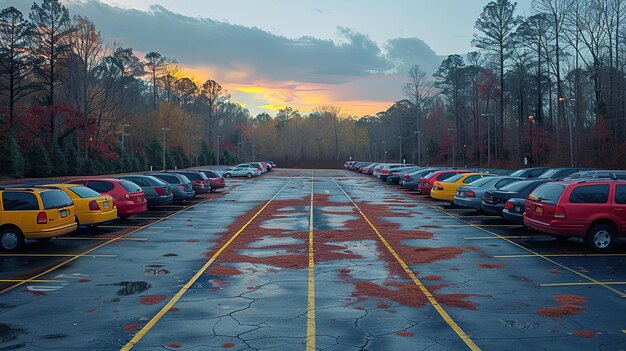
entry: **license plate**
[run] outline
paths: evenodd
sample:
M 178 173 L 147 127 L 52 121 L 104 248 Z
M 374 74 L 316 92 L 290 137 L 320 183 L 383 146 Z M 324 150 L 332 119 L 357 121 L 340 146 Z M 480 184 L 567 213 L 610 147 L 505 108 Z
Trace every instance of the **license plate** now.
M 110 205 L 109 204 L 108 202 L 104 202 L 104 208 L 107 209 L 108 209 Z
M 137 196 L 137 200 L 138 202 L 142 202 L 142 196 Z
M 541 207 L 535 207 L 535 212 L 539 214 L 543 214 L 543 208 Z
M 521 209 L 520 206 L 515 206 L 514 209 L 515 212 L 520 212 Z
M 61 211 L 60 210 L 60 214 L 61 218 L 66 218 L 67 216 L 67 211 L 65 210 Z

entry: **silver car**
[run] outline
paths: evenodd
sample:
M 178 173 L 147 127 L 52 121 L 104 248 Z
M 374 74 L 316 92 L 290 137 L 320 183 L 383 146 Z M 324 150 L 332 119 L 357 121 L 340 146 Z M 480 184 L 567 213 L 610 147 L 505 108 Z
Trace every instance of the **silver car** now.
M 454 197 L 454 204 L 461 207 L 479 210 L 481 209 L 482 200 L 486 191 L 498 190 L 507 185 L 522 180 L 526 180 L 526 178 L 501 176 L 495 176 L 493 177 L 485 177 L 477 180 L 467 185 L 458 187 L 458 188 Z
M 223 175 L 225 178 L 236 177 L 243 177 L 252 178 L 253 176 L 257 176 L 259 175 L 259 171 L 255 168 L 250 165 L 239 165 L 232 169 L 230 169 L 224 172 Z

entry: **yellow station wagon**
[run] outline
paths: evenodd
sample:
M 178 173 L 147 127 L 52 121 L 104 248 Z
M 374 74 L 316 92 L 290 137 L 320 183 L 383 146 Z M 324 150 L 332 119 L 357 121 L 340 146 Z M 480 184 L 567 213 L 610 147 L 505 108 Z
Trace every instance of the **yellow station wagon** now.
M 74 204 L 71 199 L 64 191 L 56 189 L 34 188 L 0 188 L 0 250 L 12 252 L 19 251 L 23 246 L 26 239 L 47 240 L 52 237 L 66 234 L 75 231 L 77 227 Z

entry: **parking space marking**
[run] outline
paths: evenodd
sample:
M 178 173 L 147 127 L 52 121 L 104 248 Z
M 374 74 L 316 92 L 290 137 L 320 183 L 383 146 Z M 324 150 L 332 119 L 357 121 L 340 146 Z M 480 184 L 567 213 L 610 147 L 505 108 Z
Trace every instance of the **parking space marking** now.
M 464 240 L 500 240 L 501 238 L 490 236 L 486 237 L 465 237 Z M 502 238 L 509 239 L 522 239 L 541 238 L 549 238 L 547 237 L 542 237 L 536 236 L 538 237 L 530 236 L 502 236 Z
M 16 253 L 12 254 L 0 254 L 0 257 L 69 257 L 76 258 L 81 257 L 104 258 L 115 258 L 119 255 L 106 255 L 84 254 L 54 254 L 38 253 L 40 254 L 32 253 Z
M 537 257 L 542 259 L 559 267 L 583 278 L 607 289 L 621 297 L 626 299 L 626 293 L 620 291 L 600 282 L 597 280 L 583 273 L 559 263 L 552 259 L 536 252 L 526 247 L 478 225 L 475 225 L 463 219 L 446 212 L 437 206 L 430 206 L 432 209 L 440 211 L 449 217 L 465 223 L 469 224 L 477 229 L 501 239 L 531 254 L 529 257 Z
M 135 228 L 139 228 L 142 226 L 131 226 L 113 225 L 109 225 L 105 226 L 99 226 L 99 228 L 116 229 L 122 229 Z
M 466 345 L 470 350 L 475 351 L 481 350 L 474 342 L 450 316 L 430 292 L 427 288 L 417 277 L 404 261 L 391 246 L 369 219 L 362 211 L 354 201 L 347 193 L 337 182 L 335 179 L 331 178 L 353 205 L 359 212 L 362 217 L 369 225 L 376 234 L 380 240 L 387 249 L 401 266 L 406 273 L 425 296 L 430 303 L 444 320 Z
M 65 283 L 65 281 L 59 280 L 30 280 L 29 283 Z M 2 279 L 1 278 L 0 283 L 15 283 L 22 282 L 25 280 L 13 279 Z
M 113 237 L 55 237 L 54 240 L 64 240 L 75 241 L 73 240 L 80 241 L 91 241 L 110 240 L 115 238 Z M 142 238 L 125 238 L 119 239 L 122 241 L 146 241 L 149 239 L 144 237 Z
M 540 284 L 540 286 L 545 287 L 552 287 L 571 286 L 583 286 L 594 285 L 598 285 L 598 283 L 590 282 L 574 282 L 570 283 L 552 283 Z M 604 282 L 599 282 L 600 284 L 611 285 L 626 285 L 626 282 L 614 282 L 606 281 Z
M 1 295 L 14 289 L 55 271 L 78 259 L 79 258 L 89 256 L 93 252 L 112 243 L 119 241 L 147 227 L 152 227 L 152 225 L 168 219 L 173 216 L 193 208 L 199 205 L 211 201 L 208 198 L 207 200 L 199 202 L 179 211 L 174 212 L 164 217 L 157 221 L 149 223 L 118 237 L 106 241 L 87 250 L 80 254 L 73 256 L 68 259 L 57 264 L 52 267 L 40 272 L 25 280 L 17 283 L 4 289 L 0 290 L 0 295 Z
M 311 351 L 315 351 L 316 347 L 316 335 L 315 302 L 315 291 L 314 268 L 315 261 L 314 260 L 314 182 L 314 174 L 312 171 L 311 184 L 310 204 L 309 225 L 309 230 L 308 237 L 309 241 L 308 254 L 308 290 L 307 313 L 307 327 L 306 350 Z
M 519 258 L 540 257 L 622 257 L 626 256 L 626 254 L 587 254 L 569 253 L 565 253 L 547 254 L 531 253 L 533 254 L 509 255 L 502 255 L 494 256 L 494 258 Z
M 231 236 L 227 242 L 217 251 L 213 255 L 171 299 L 167 302 L 165 306 L 142 327 L 140 331 L 135 334 L 133 338 L 120 349 L 120 351 L 127 351 L 133 348 L 180 299 L 195 283 L 213 263 L 230 245 L 278 196 L 292 181 L 291 178 L 270 200 L 266 202 L 264 206 L 251 218 L 235 233 Z

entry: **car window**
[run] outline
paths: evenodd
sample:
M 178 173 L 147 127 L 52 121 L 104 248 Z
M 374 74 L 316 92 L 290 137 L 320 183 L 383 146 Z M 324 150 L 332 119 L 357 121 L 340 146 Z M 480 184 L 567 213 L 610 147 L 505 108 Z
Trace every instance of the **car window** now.
M 155 175 L 155 177 L 162 179 L 168 183 L 173 184 L 180 184 L 180 179 L 179 181 L 178 177 L 172 175 L 158 174 L 160 175 Z
M 427 174 L 422 177 L 424 178 L 430 178 L 434 176 L 435 174 L 435 172 L 431 172 L 427 173 Z
M 187 184 L 192 182 L 184 175 L 179 175 L 179 176 L 181 179 L 182 184 Z
M 187 172 L 183 172 L 185 173 L 178 173 L 185 176 L 189 179 L 192 180 L 203 180 L 199 173 Z
M 39 210 L 39 205 L 36 197 L 33 193 L 23 192 L 11 192 L 5 191 L 2 195 L 3 207 L 5 211 L 20 211 Z
M 500 190 L 504 191 L 513 192 L 520 192 L 522 191 L 531 184 L 536 183 L 533 181 L 517 181 L 512 183 L 501 188 Z
M 44 208 L 46 210 L 71 206 L 73 203 L 70 197 L 63 190 L 51 190 L 40 193 Z
M 546 170 L 544 169 L 534 169 L 529 172 L 529 178 L 537 178 L 544 174 Z
M 609 185 L 607 184 L 598 184 L 594 185 L 589 185 L 579 186 L 572 190 L 569 201 L 572 203 L 605 203 L 608 201 Z
M 113 190 L 114 186 L 115 185 L 110 182 L 100 181 L 89 181 L 87 186 L 92 189 L 100 193 L 105 193 L 109 191 Z
M 454 173 L 444 173 L 435 178 L 438 180 L 445 180 L 455 176 L 457 175 Z
M 523 175 L 527 170 L 525 169 L 521 169 L 519 170 L 514 172 L 510 174 L 510 176 L 515 177 L 522 177 Z
M 136 184 L 127 180 L 121 180 L 120 183 L 121 186 L 129 192 L 136 192 L 141 191 L 141 188 Z
M 478 179 L 483 178 L 479 175 L 472 175 L 463 180 L 462 183 L 467 184 L 469 184 L 473 182 Z
M 144 180 L 147 185 L 150 186 L 165 186 L 168 184 L 167 183 L 160 179 L 152 176 L 145 176 L 145 178 L 139 178 L 143 180 Z
M 615 202 L 618 204 L 626 204 L 626 185 L 616 185 L 616 191 Z
M 565 185 L 561 184 L 553 183 L 548 183 L 540 186 L 536 189 L 529 195 L 529 199 L 549 204 L 556 204 L 565 189 Z
M 453 183 L 457 181 L 463 177 L 465 175 L 459 174 L 461 175 L 456 175 L 452 176 L 445 180 L 446 183 Z
M 514 182 L 519 181 L 516 179 L 506 179 L 506 178 L 497 182 L 494 186 L 496 189 L 500 189 Z
M 471 186 L 476 187 L 480 187 L 489 183 L 496 180 L 490 177 L 483 177 L 483 178 L 476 180 L 473 182 L 472 182 Z
M 557 169 L 550 169 L 548 170 L 536 178 L 547 179 L 552 177 L 559 172 L 559 170 Z
M 138 185 L 139 186 L 149 186 L 149 185 L 144 179 L 136 177 L 126 177 L 122 179 L 132 182 Z
M 77 195 L 78 197 L 83 198 L 88 198 L 101 196 L 101 194 L 87 187 L 81 186 L 74 186 L 76 187 L 72 187 L 68 188 L 71 192 Z

